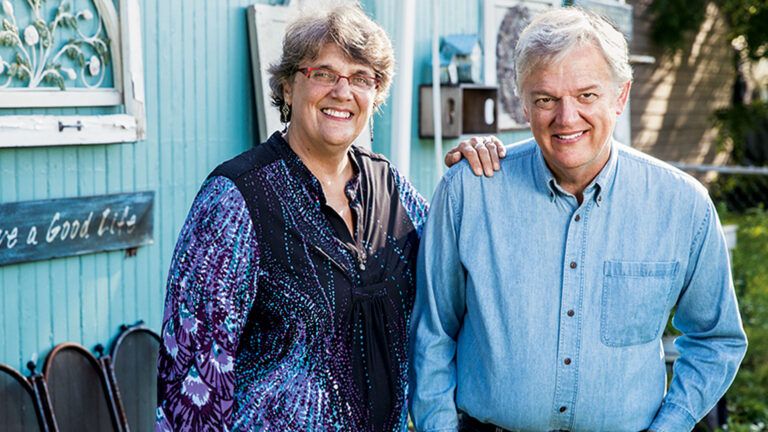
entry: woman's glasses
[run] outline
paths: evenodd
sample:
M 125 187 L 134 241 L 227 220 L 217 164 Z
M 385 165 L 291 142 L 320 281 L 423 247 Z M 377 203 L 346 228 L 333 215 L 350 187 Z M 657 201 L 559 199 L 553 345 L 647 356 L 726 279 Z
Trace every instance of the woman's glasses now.
M 335 86 L 341 78 L 346 78 L 351 88 L 354 90 L 367 92 L 377 88 L 379 84 L 379 79 L 365 74 L 355 74 L 348 76 L 341 75 L 325 68 L 320 68 L 309 67 L 297 69 L 298 71 L 305 75 L 308 79 L 314 83 L 326 86 Z

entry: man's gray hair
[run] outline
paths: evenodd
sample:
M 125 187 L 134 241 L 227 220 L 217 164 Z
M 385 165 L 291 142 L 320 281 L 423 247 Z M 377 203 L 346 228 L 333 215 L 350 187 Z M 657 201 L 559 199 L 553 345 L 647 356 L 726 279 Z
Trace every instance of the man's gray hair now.
M 632 79 L 632 70 L 629 63 L 628 46 L 623 34 L 603 18 L 593 13 L 577 7 L 566 7 L 547 11 L 537 15 L 522 32 L 515 48 L 515 82 L 518 96 L 523 97 L 522 84 L 535 67 L 542 64 L 559 62 L 574 49 L 589 44 L 599 48 L 610 68 L 617 86 Z

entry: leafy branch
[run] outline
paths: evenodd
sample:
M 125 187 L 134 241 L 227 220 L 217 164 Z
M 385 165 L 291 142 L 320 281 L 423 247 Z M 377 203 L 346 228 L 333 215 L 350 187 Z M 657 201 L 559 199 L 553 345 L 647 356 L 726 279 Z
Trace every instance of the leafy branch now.
M 682 47 L 687 39 L 699 29 L 706 15 L 706 6 L 711 3 L 715 5 L 724 13 L 729 25 L 729 40 L 744 39 L 746 52 L 750 59 L 755 60 L 762 58 L 768 58 L 768 32 L 764 31 L 768 20 L 768 2 L 761 0 L 653 0 L 649 8 L 653 19 L 651 31 L 652 40 L 661 48 L 675 51 Z

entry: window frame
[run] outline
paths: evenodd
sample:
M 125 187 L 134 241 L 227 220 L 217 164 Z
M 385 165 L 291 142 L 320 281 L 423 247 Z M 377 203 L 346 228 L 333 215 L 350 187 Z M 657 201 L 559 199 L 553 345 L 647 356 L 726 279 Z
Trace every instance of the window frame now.
M 110 41 L 110 56 L 113 66 L 114 88 L 55 90 L 49 88 L 37 89 L 18 88 L 0 90 L 0 108 L 33 108 L 110 107 L 123 106 L 125 114 L 100 114 L 66 115 L 35 114 L 23 115 L 0 115 L 0 148 L 17 147 L 119 143 L 140 141 L 146 138 L 146 120 L 140 11 L 138 0 L 119 0 L 119 15 L 111 0 L 93 0 Z

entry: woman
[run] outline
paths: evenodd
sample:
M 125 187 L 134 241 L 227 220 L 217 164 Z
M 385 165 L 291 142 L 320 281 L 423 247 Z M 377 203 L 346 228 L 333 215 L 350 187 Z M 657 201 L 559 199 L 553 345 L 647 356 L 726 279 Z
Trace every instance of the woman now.
M 369 431 L 402 431 L 406 424 L 407 341 L 408 321 L 414 295 L 416 253 L 428 203 L 383 157 L 351 145 L 388 93 L 394 62 L 391 45 L 384 31 L 357 7 L 346 6 L 304 15 L 287 28 L 281 62 L 270 68 L 273 100 L 288 125 L 284 133 L 276 132 L 264 143 L 219 166 L 203 184 L 179 237 L 169 276 L 159 363 L 158 430 Z M 465 155 L 475 153 L 471 146 L 464 146 Z

